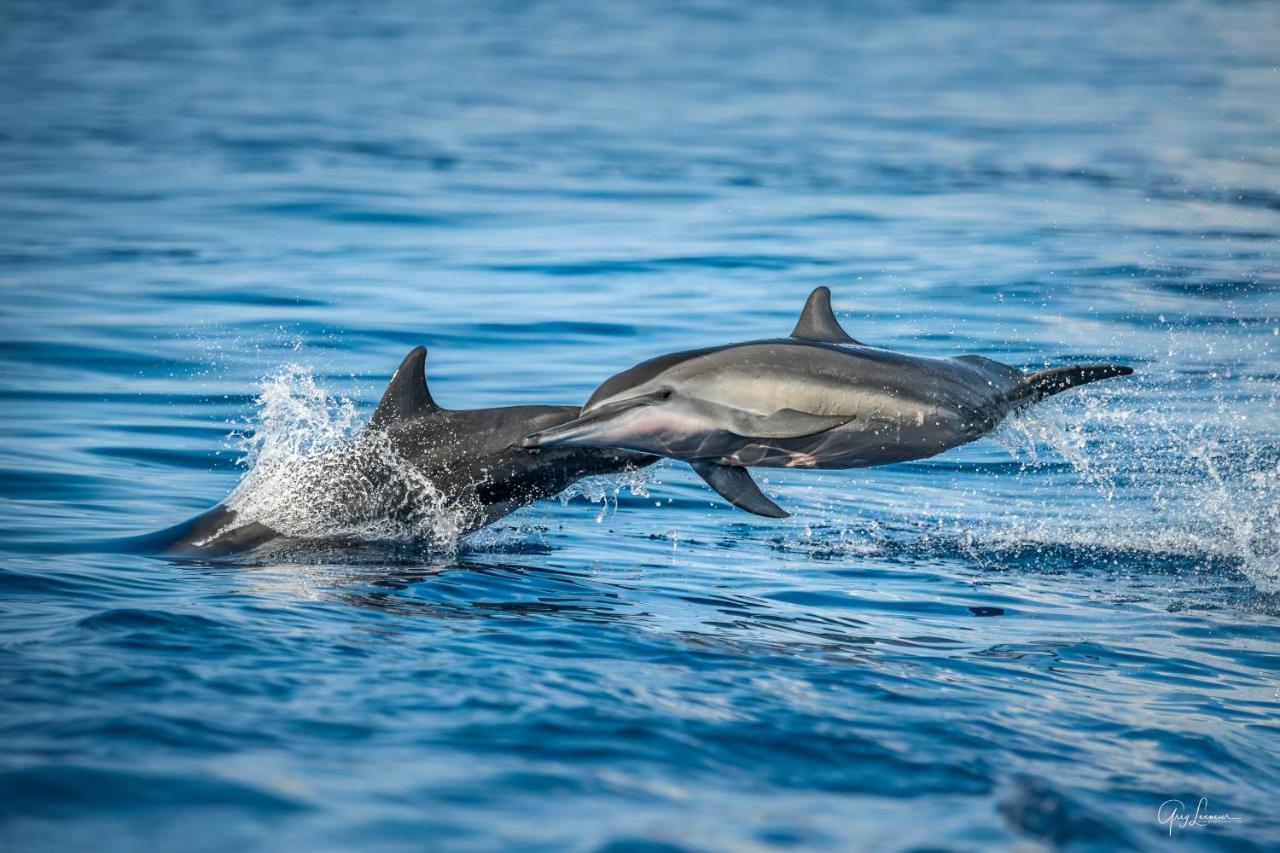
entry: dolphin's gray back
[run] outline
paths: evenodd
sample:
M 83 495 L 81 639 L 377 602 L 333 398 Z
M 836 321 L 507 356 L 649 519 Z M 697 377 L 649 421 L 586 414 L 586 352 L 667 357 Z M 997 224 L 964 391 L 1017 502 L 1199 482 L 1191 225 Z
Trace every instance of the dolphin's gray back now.
M 609 379 L 595 391 L 586 406 L 647 382 L 755 382 L 763 395 L 778 395 L 777 381 L 784 380 L 792 386 L 788 390 L 803 396 L 807 390 L 811 395 L 802 411 L 830 414 L 845 413 L 835 407 L 850 403 L 843 395 L 866 393 L 887 393 L 906 400 L 949 402 L 959 396 L 976 406 L 990 402 L 994 397 L 1014 390 L 1022 374 L 1012 368 L 982 357 L 934 358 L 911 355 L 862 345 L 843 345 L 778 338 L 688 351 L 653 358 Z

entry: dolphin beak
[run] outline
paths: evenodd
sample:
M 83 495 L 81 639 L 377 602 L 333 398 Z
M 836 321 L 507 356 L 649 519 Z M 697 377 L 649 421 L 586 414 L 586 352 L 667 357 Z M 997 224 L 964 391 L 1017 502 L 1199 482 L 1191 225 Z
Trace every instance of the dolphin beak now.
M 642 396 L 602 405 L 573 420 L 559 426 L 533 433 L 525 437 L 521 443 L 522 448 L 531 449 L 570 444 L 582 446 L 610 446 L 606 443 L 598 444 L 592 440 L 605 431 L 605 427 L 622 414 L 639 407 L 650 405 L 659 396 L 652 394 Z

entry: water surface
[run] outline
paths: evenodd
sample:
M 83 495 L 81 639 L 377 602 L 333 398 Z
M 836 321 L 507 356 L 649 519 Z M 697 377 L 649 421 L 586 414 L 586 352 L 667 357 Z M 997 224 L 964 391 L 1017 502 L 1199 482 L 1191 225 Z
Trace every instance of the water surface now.
M 417 849 L 649 849 L 1141 847 L 1169 844 L 1159 804 L 1203 798 L 1240 822 L 1172 830 L 1179 844 L 1263 849 L 1280 837 L 1277 710 L 1280 694 L 1280 351 L 1279 9 L 1272 3 L 573 4 L 140 3 L 6 4 L 0 10 L 0 394 L 6 414 L 0 440 L 0 838 L 7 849 Z M 321 449 L 358 428 L 406 351 L 427 344 L 432 392 L 447 407 L 580 402 L 610 373 L 672 349 L 785 334 L 813 286 L 830 284 L 841 321 L 857 339 L 928 355 L 978 353 L 1028 369 L 1090 359 L 1132 363 L 1139 374 L 1064 396 L 988 439 L 928 461 L 853 472 L 763 472 L 767 491 L 795 515 L 780 523 L 732 511 L 683 466 L 667 462 L 638 480 L 593 482 L 443 550 L 399 542 L 307 549 L 225 563 L 164 560 L 129 542 L 221 501 L 255 458 Z

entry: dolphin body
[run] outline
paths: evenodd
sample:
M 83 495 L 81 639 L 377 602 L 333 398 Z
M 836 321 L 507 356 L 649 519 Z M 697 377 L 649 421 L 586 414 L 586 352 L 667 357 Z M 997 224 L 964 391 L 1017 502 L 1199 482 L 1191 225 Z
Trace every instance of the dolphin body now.
M 819 287 L 811 293 L 790 338 L 755 341 L 680 352 L 650 359 L 605 381 L 592 395 L 576 420 L 530 434 L 523 443 L 528 448 L 617 447 L 684 460 L 716 491 L 738 509 L 776 519 L 789 515 L 763 494 L 746 471 L 750 467 L 842 469 L 921 459 L 972 441 L 990 432 L 1013 410 L 1080 384 L 1133 373 L 1130 367 L 1108 364 L 1068 366 L 1028 374 L 976 354 L 947 358 L 913 356 L 863 344 L 846 334 L 831 310 L 829 288 Z
M 531 432 L 550 430 L 579 416 L 579 407 L 543 405 L 461 410 L 442 409 L 432 398 L 425 379 L 426 347 L 417 347 L 407 355 L 389 383 L 362 437 L 385 441 L 398 457 L 445 498 L 448 504 L 469 508 L 462 515 L 460 534 L 474 531 L 530 503 L 556 495 L 581 478 L 648 466 L 659 457 L 631 451 L 569 446 L 537 452 L 520 447 L 521 439 Z M 257 521 L 242 519 L 234 508 L 221 504 L 198 517 L 158 534 L 164 553 L 172 555 L 217 556 L 249 550 L 286 536 Z

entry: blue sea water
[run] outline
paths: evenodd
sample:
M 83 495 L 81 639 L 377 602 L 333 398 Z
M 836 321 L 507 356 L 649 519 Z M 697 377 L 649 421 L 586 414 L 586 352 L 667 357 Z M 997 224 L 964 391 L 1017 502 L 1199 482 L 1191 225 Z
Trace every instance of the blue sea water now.
M 1280 835 L 1280 262 L 1280 6 L 1267 2 L 1089 3 L 201 3 L 197 2 L 0 3 L 0 782 L 0 846 L 7 850 L 448 849 L 608 850 L 1273 848 Z M 446 407 L 582 402 L 601 379 L 644 358 L 676 349 L 786 334 L 811 287 L 831 285 L 841 322 L 862 341 L 928 355 L 979 353 L 1026 369 L 1103 358 L 1133 364 L 1139 373 L 1059 397 L 987 439 L 927 461 L 847 472 L 765 471 L 759 480 L 794 516 L 779 522 L 735 512 L 678 463 L 582 486 L 462 541 L 421 548 L 412 538 L 222 562 L 161 559 L 137 540 L 220 502 L 256 463 L 324 450 L 359 428 L 404 353 L 425 343 L 432 392 Z M 256 496 L 296 515 L 299 533 L 324 535 L 323 482 Z M 1227 820 L 1180 825 L 1161 804 L 1200 801 Z

